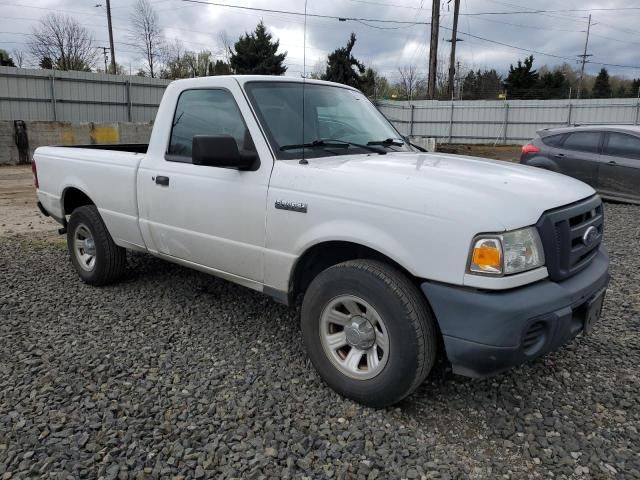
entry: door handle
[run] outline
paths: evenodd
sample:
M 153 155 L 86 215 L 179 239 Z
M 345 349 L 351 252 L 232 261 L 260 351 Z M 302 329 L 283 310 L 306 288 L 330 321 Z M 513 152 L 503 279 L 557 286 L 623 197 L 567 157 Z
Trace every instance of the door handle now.
M 158 185 L 165 186 L 169 186 L 169 177 L 165 176 L 156 176 L 155 179 L 155 183 Z
M 565 154 L 559 153 L 558 153 L 553 156 L 560 158 L 566 157 L 565 156 Z
M 616 161 L 613 160 L 606 162 L 610 165 L 618 165 L 618 163 Z

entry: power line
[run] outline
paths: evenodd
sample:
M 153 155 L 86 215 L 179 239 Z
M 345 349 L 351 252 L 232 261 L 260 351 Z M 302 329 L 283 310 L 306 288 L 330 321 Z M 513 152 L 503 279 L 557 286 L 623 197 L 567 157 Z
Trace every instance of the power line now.
M 363 22 L 386 23 L 412 25 L 429 25 L 429 22 L 417 22 L 414 20 L 398 20 L 380 19 L 364 18 L 337 16 L 329 15 L 308 13 L 306 16 L 316 18 L 333 19 L 341 21 L 352 21 Z M 183 2 L 224 7 L 245 10 L 284 14 L 304 17 L 306 13 L 302 12 L 262 8 L 212 2 L 201 0 L 182 0 Z
M 640 11 L 640 7 L 621 7 L 617 8 L 603 8 L 581 9 L 561 9 L 551 10 L 537 9 L 517 11 L 507 11 L 485 12 L 473 12 L 461 13 L 460 15 L 472 16 L 483 15 L 510 15 L 529 14 L 552 13 L 585 12 L 585 13 L 595 11 Z

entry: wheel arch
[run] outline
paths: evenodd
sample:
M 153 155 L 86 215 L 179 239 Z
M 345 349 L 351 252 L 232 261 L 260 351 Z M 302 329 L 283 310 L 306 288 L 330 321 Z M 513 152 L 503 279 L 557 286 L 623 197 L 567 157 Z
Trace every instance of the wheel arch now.
M 538 156 L 527 160 L 525 164 L 529 166 L 540 168 L 548 170 L 555 172 L 559 172 L 560 170 L 556 162 L 550 159 L 545 157 Z
M 395 260 L 376 249 L 356 242 L 337 240 L 330 240 L 317 243 L 308 247 L 297 260 L 293 266 L 289 281 L 288 302 L 293 304 L 299 296 L 303 295 L 312 280 L 322 271 L 332 266 L 349 260 L 366 259 L 378 260 L 394 267 L 400 271 L 418 286 L 421 280 L 414 275 L 405 267 Z
M 81 189 L 75 186 L 68 186 L 63 191 L 61 199 L 63 215 L 70 215 L 77 207 L 88 205 L 95 205 L 95 202 Z

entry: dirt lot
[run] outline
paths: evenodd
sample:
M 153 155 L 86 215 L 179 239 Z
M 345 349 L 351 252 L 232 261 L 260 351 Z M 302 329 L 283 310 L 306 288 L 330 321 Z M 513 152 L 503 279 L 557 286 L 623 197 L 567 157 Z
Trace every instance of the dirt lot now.
M 55 221 L 42 215 L 36 207 L 36 198 L 31 171 L 31 167 L 27 166 L 5 167 L 0 167 L 0 236 L 13 236 L 18 235 L 30 238 L 54 238 L 59 227 Z
M 119 284 L 97 289 L 80 282 L 69 261 L 64 241 L 54 234 L 58 226 L 37 212 L 28 168 L 0 168 L 0 398 L 0 479 L 29 478 L 84 478 L 123 479 L 170 478 L 421 479 L 640 479 L 640 259 L 635 253 L 640 247 L 640 207 L 607 203 L 605 240 L 610 251 L 612 280 L 603 314 L 592 335 L 578 338 L 557 352 L 493 378 L 476 381 L 452 375 L 442 366 L 413 395 L 394 408 L 375 411 L 341 398 L 326 387 L 306 359 L 296 312 L 248 289 L 141 254 L 129 254 L 127 277 Z
M 474 156 L 507 161 L 518 162 L 520 157 L 521 149 L 521 145 L 498 145 L 494 146 L 490 145 L 460 144 L 439 144 L 437 148 L 439 152 L 456 154 Z

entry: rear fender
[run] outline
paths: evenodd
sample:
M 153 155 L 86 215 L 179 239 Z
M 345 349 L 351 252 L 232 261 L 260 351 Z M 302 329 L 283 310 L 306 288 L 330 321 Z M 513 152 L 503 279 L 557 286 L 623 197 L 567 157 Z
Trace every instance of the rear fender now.
M 544 157 L 536 156 L 538 157 L 533 157 L 529 159 L 524 160 L 523 164 L 535 167 L 541 168 L 555 172 L 559 172 L 560 170 L 556 162 L 548 158 Z

